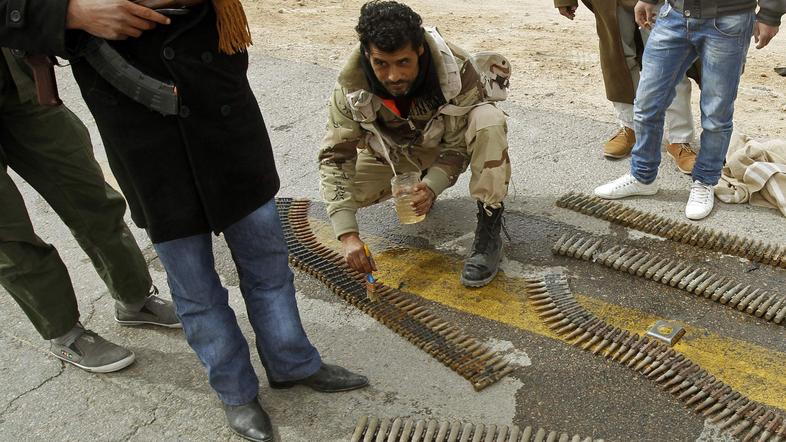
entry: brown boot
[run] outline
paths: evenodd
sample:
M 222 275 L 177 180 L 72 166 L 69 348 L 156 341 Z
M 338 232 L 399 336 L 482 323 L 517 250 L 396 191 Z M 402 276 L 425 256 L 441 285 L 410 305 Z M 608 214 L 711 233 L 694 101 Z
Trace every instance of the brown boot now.
M 689 143 L 671 143 L 666 148 L 667 152 L 673 159 L 677 167 L 682 173 L 690 175 L 694 166 L 697 156 L 697 155 L 692 149 Z
M 616 134 L 605 143 L 603 149 L 605 157 L 609 158 L 618 159 L 623 158 L 629 155 L 636 142 L 635 132 L 630 128 L 622 126 Z

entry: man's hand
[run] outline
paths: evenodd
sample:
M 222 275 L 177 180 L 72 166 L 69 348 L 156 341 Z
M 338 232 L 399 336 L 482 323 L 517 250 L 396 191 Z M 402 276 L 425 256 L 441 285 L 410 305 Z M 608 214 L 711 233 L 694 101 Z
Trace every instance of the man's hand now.
M 771 26 L 761 22 L 756 21 L 754 25 L 754 38 L 756 43 L 756 49 L 761 49 L 768 45 L 771 39 L 777 34 L 779 30 L 779 26 Z
M 152 29 L 158 24 L 170 24 L 169 18 L 148 8 L 136 4 L 128 0 L 69 0 L 67 9 L 66 24 L 66 29 L 79 29 L 101 38 L 112 40 L 122 40 L 132 37 L 139 37 L 144 31 Z
M 343 234 L 340 238 L 343 248 L 344 257 L 348 265 L 355 270 L 362 273 L 370 273 L 377 270 L 376 267 L 371 259 L 365 255 L 364 247 L 365 245 L 363 241 L 359 238 L 359 234 L 355 232 Z
M 643 1 L 639 0 L 636 5 L 634 10 L 635 20 L 638 25 L 643 28 L 651 29 L 655 21 L 655 17 L 657 12 L 657 5 L 648 3 Z
M 428 214 L 436 198 L 435 194 L 425 183 L 421 182 L 413 186 L 412 200 L 411 204 L 417 216 Z
M 559 7 L 558 9 L 560 14 L 567 18 L 571 20 L 574 20 L 576 11 L 577 10 L 577 6 L 568 6 L 564 7 Z

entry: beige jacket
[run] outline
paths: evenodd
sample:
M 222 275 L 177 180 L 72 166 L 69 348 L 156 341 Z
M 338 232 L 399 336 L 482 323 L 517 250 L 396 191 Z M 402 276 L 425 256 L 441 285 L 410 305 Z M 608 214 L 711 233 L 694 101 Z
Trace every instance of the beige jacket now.
M 359 44 L 352 52 L 340 73 L 329 103 L 327 129 L 319 150 L 320 189 L 337 238 L 346 233 L 359 231 L 355 215 L 358 206 L 353 197 L 355 168 L 358 151 L 365 150 L 382 162 L 394 166 L 406 160 L 424 170 L 428 164 L 428 171 L 422 181 L 438 195 L 456 182 L 460 174 L 466 170 L 470 158 L 465 137 L 467 126 L 467 109 L 484 102 L 486 95 L 482 80 L 466 51 L 444 41 L 436 31 L 426 32 L 426 38 L 437 72 L 442 93 L 448 104 L 440 105 L 433 103 L 420 103 L 414 106 L 408 119 L 401 118 L 386 106 L 381 98 L 371 93 L 360 62 L 362 55 Z
M 776 208 L 786 217 L 786 140 L 776 139 L 763 142 L 759 142 L 746 136 L 734 133 L 726 158 L 726 164 L 722 170 L 722 177 L 715 189 L 716 197 L 725 203 L 747 203 L 763 207 Z

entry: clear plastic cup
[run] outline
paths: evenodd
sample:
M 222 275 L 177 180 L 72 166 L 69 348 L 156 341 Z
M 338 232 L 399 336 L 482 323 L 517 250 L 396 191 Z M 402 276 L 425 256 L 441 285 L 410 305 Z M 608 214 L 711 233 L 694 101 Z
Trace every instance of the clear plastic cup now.
M 395 175 L 391 180 L 391 190 L 395 203 L 395 207 L 399 220 L 401 224 L 412 224 L 420 222 L 425 219 L 425 215 L 417 215 L 414 209 L 411 205 L 412 201 L 412 194 L 414 191 L 414 186 L 420 182 L 420 172 L 406 172 Z

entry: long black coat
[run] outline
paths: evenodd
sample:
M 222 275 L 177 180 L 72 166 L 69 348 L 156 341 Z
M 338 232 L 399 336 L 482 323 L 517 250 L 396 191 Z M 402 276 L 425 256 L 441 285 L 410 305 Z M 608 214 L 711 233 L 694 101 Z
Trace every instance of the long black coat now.
M 170 81 L 176 85 L 181 104 L 180 115 L 165 117 L 131 100 L 108 83 L 82 58 L 72 61 L 73 71 L 84 98 L 96 120 L 113 171 L 128 201 L 133 221 L 140 227 L 146 228 L 153 242 L 161 242 L 212 231 L 220 232 L 270 200 L 279 189 L 279 180 L 270 143 L 261 112 L 247 80 L 248 54 L 242 53 L 231 56 L 219 53 L 215 14 L 210 1 L 185 16 L 173 18 L 172 24 L 144 33 L 140 38 L 114 43 L 114 47 L 136 67 L 158 79 Z

